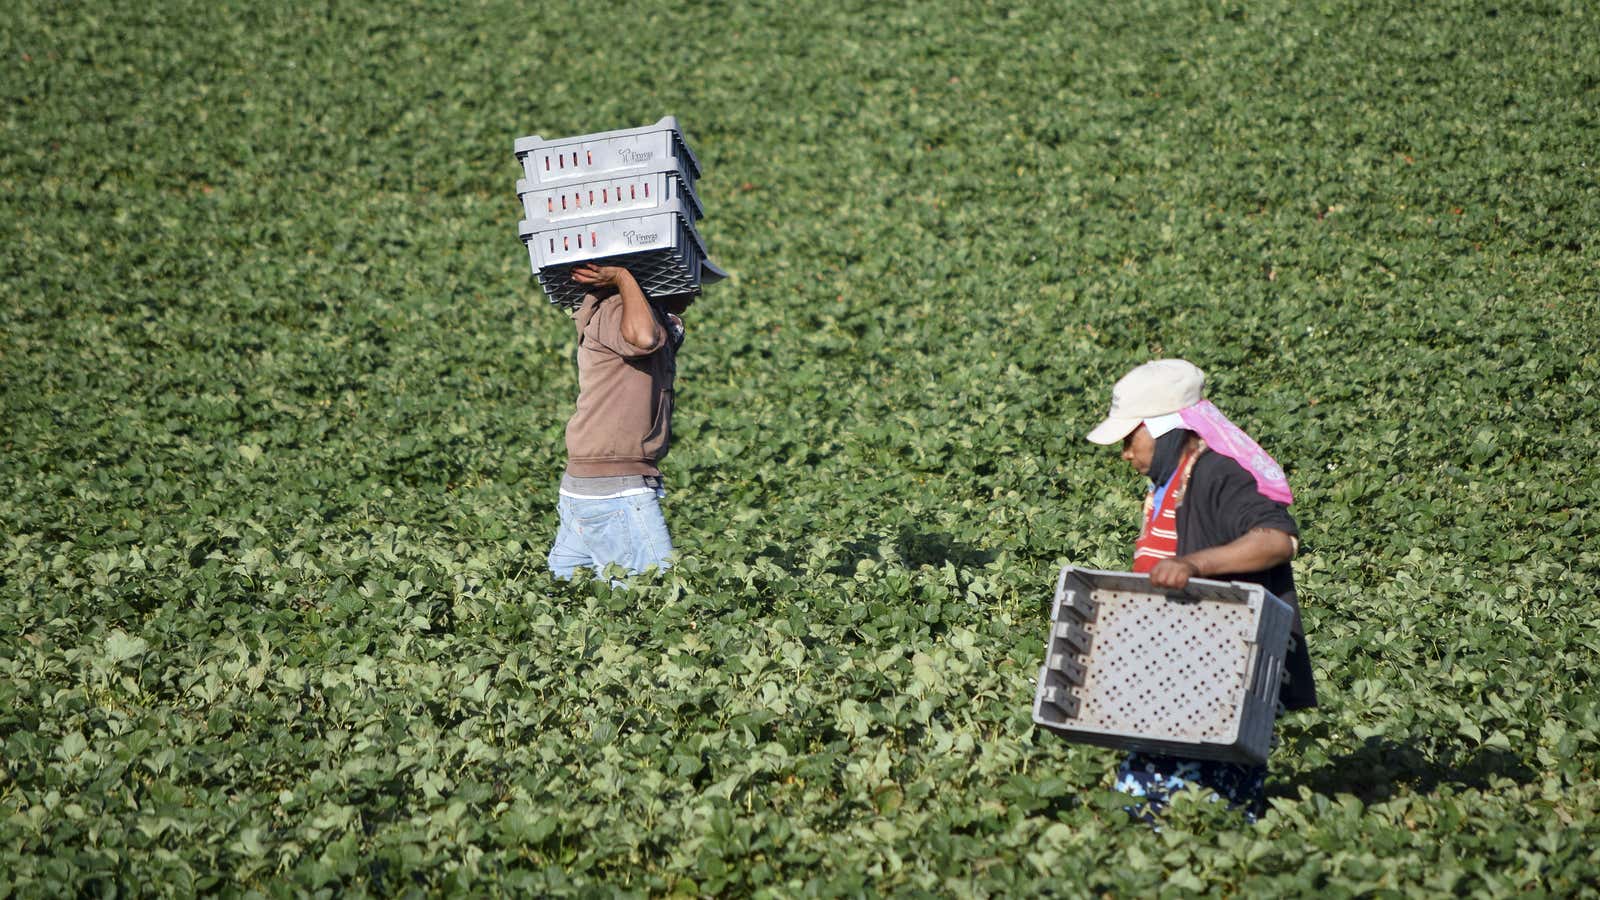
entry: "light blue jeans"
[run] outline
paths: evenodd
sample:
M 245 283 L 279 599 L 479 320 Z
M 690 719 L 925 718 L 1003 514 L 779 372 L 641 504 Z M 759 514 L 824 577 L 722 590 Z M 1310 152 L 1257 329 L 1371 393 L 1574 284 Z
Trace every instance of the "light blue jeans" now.
M 560 495 L 558 505 L 560 525 L 548 558 L 549 568 L 557 578 L 570 579 L 577 567 L 590 567 L 599 575 L 608 564 L 615 564 L 635 575 L 654 565 L 661 569 L 669 568 L 668 557 L 673 547 L 659 503 L 663 490 L 656 493 L 642 493 L 610 499 L 589 499 Z

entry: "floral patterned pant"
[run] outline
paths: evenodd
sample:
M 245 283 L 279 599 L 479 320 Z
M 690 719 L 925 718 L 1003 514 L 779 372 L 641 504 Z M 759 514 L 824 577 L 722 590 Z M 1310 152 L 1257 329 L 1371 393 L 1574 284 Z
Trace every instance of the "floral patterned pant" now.
M 1264 812 L 1266 767 L 1234 763 L 1192 759 L 1135 752 L 1128 755 L 1119 768 L 1114 789 L 1142 799 L 1140 804 L 1128 810 L 1146 820 L 1163 809 L 1172 793 L 1188 787 L 1211 791 L 1231 808 L 1240 810 L 1252 821 Z
M 1141 798 L 1141 802 L 1127 811 L 1148 822 L 1164 808 L 1172 793 L 1190 787 L 1213 793 L 1216 798 L 1227 802 L 1230 809 L 1240 810 L 1252 822 L 1266 811 L 1265 789 L 1266 767 L 1136 752 L 1131 752 L 1118 768 L 1114 790 Z M 1290 634 L 1286 655 L 1295 653 L 1296 639 Z M 1282 674 L 1284 690 L 1290 684 L 1290 674 L 1286 669 Z M 1281 698 L 1274 713 L 1280 717 L 1286 712 Z M 1276 745 L 1277 737 L 1274 733 L 1272 743 Z

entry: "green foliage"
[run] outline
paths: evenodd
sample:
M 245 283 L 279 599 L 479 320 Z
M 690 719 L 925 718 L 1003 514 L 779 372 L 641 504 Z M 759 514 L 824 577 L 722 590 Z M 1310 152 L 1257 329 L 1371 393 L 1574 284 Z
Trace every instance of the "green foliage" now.
M 985 895 L 1592 894 L 1600 834 L 1596 462 L 1600 193 L 1593 150 L 1600 90 L 1593 8 L 1561 1 L 1501 4 L 735 4 L 103 5 L 23 3 L 0 32 L 0 411 L 0 898 L 143 890 L 337 894 L 461 893 L 854 894 L 888 891 Z M 1051 582 L 1061 561 L 1116 567 L 1127 559 L 1140 485 L 1111 454 L 1082 442 L 1120 372 L 1153 354 L 1188 356 L 1212 373 L 1212 396 L 1291 470 L 1305 545 L 1297 570 L 1324 707 L 1284 720 L 1266 818 L 1250 827 L 1203 802 L 1181 802 L 1160 834 L 1130 823 L 1107 786 L 1116 755 L 1035 733 L 1027 717 Z M 515 237 L 513 138 L 639 125 L 676 113 L 705 163 L 706 240 L 735 277 L 690 311 L 667 511 L 684 563 L 630 589 L 553 582 L 543 568 L 574 383 L 568 322 L 542 302 Z

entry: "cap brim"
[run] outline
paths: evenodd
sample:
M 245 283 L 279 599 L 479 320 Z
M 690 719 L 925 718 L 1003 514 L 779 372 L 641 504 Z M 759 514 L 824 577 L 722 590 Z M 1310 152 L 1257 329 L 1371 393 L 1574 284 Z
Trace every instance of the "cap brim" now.
M 1108 417 L 1087 434 L 1088 441 L 1104 445 L 1112 445 L 1120 442 L 1142 422 L 1143 418 L 1124 418 Z

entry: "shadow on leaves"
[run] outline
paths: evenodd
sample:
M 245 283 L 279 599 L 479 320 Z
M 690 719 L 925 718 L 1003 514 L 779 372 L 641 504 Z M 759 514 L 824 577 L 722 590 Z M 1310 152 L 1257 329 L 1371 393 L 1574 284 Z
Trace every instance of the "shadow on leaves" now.
M 908 568 L 915 569 L 925 564 L 938 568 L 949 562 L 960 568 L 980 568 L 993 562 L 999 556 L 995 551 L 982 549 L 958 540 L 951 534 L 942 532 L 922 533 L 909 526 L 902 526 L 899 530 L 895 547 Z
M 999 557 L 996 551 L 982 549 L 958 540 L 950 533 L 922 533 L 908 526 L 902 526 L 893 541 L 882 534 L 872 533 L 843 543 L 839 550 L 836 563 L 826 570 L 833 574 L 846 575 L 854 573 L 859 561 L 865 559 L 885 559 L 890 547 L 905 568 L 915 570 L 925 564 L 940 569 L 948 562 L 959 568 L 982 568 Z
M 1476 789 L 1488 789 L 1493 778 L 1509 779 L 1520 784 L 1530 783 L 1538 775 L 1522 758 L 1510 751 L 1491 747 L 1479 747 L 1473 750 L 1437 744 L 1429 751 L 1411 740 L 1401 742 L 1372 736 L 1353 752 L 1331 758 L 1328 763 L 1281 782 L 1273 793 L 1292 795 L 1299 785 L 1326 796 L 1346 792 L 1366 802 L 1384 801 L 1402 790 L 1418 794 L 1429 794 L 1445 784 Z

